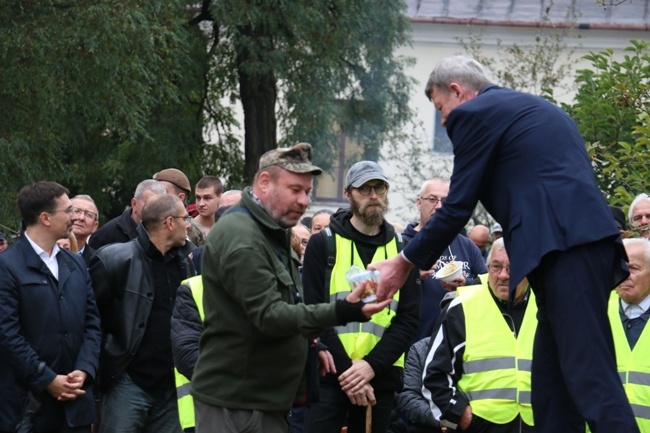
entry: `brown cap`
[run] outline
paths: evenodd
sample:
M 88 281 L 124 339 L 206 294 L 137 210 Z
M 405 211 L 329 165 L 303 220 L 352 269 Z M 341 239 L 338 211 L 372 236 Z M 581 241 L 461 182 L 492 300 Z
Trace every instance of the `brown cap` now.
M 153 179 L 160 181 L 166 181 L 171 183 L 177 187 L 183 190 L 189 194 L 191 193 L 191 186 L 189 180 L 185 174 L 181 171 L 177 169 L 173 168 L 168 168 L 154 174 Z
M 312 164 L 311 160 L 312 148 L 310 144 L 306 143 L 299 143 L 290 148 L 278 148 L 267 152 L 260 158 L 259 167 L 260 170 L 272 166 L 278 166 L 295 173 L 311 173 L 318 176 L 322 173 L 322 169 Z

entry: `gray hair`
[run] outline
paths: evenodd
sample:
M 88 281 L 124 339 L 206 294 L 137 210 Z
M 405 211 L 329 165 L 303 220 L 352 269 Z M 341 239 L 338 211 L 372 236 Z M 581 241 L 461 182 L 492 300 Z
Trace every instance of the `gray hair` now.
M 643 251 L 644 260 L 646 264 L 650 264 L 650 240 L 643 238 L 624 238 L 623 243 L 626 248 L 629 246 L 631 247 L 636 246 L 642 247 Z
M 425 181 L 423 183 L 421 187 L 419 192 L 419 196 L 423 195 L 427 185 L 430 183 L 435 181 L 443 183 L 450 185 L 450 180 L 438 177 L 434 178 L 432 178 Z
M 162 183 L 157 180 L 151 179 L 147 179 L 140 182 L 136 188 L 134 195 L 135 200 L 143 200 L 145 191 L 149 191 L 155 194 L 165 194 L 167 191 Z
M 634 199 L 630 205 L 628 212 L 628 220 L 631 224 L 633 221 L 633 215 L 634 209 L 639 202 L 646 199 L 650 199 L 649 195 L 645 193 L 639 193 Z
M 148 231 L 153 225 L 162 221 L 169 216 L 180 216 L 178 215 L 173 215 L 177 212 L 178 204 L 182 202 L 178 196 L 171 194 L 165 194 L 163 193 L 149 199 L 143 208 L 142 213 L 142 223 Z
M 489 79 L 486 76 L 483 66 L 477 61 L 471 57 L 460 55 L 445 58 L 437 64 L 431 73 L 425 88 L 425 94 L 430 100 L 432 91 L 435 87 L 447 93 L 450 84 L 454 82 L 462 85 L 472 91 L 478 92 L 483 86 L 490 83 Z
M 499 238 L 493 242 L 487 257 L 486 262 L 489 265 L 492 259 L 493 252 L 497 251 L 506 250 L 503 238 Z

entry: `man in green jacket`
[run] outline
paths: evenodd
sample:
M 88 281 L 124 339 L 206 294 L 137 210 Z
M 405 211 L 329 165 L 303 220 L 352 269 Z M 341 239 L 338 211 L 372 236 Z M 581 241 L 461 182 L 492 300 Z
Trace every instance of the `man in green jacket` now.
M 311 146 L 304 142 L 293 147 L 272 150 L 262 156 L 252 187 L 245 190 L 240 201 L 222 217 L 208 235 L 203 261 L 205 329 L 200 341 L 200 355 L 192 378 L 191 393 L 195 400 L 196 432 L 235 432 L 244 431 L 271 433 L 286 433 L 289 429 L 287 414 L 295 399 L 305 393 L 301 386 L 307 358 L 308 338 L 315 338 L 324 328 L 356 321 L 367 321 L 371 315 L 382 310 L 391 301 L 365 304 L 359 300 L 365 286 L 361 285 L 344 300 L 329 304 L 306 305 L 302 302 L 303 296 L 298 267 L 299 259 L 290 247 L 291 229 L 300 219 L 308 207 L 313 175 L 318 175 L 323 171 L 311 163 Z

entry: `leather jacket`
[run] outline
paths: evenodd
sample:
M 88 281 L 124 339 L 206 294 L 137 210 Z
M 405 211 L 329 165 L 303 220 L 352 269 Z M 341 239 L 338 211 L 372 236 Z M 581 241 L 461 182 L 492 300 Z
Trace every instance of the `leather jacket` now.
M 103 335 L 102 351 L 100 357 L 100 370 L 99 385 L 102 390 L 106 390 L 122 376 L 140 346 L 152 307 L 154 295 L 154 283 L 150 259 L 146 254 L 152 246 L 149 236 L 142 224 L 137 227 L 138 237 L 126 243 L 111 244 L 99 249 L 91 260 L 90 272 L 102 321 Z M 196 247 L 188 241 L 183 247 L 175 248 L 166 253 L 175 255 L 174 259 L 183 269 L 185 279 L 194 275 L 194 269 L 188 256 Z

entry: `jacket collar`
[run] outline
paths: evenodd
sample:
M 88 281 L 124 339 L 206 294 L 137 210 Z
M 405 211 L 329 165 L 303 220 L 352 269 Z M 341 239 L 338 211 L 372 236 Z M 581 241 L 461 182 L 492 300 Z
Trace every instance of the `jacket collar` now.
M 160 255 L 161 253 L 153 243 L 152 243 L 149 235 L 141 222 L 136 228 L 137 236 L 136 240 L 141 246 L 149 258 L 156 254 Z M 181 247 L 174 247 L 167 252 L 167 255 L 177 256 L 181 260 L 187 258 L 197 247 L 190 241 L 186 239 L 186 243 Z

